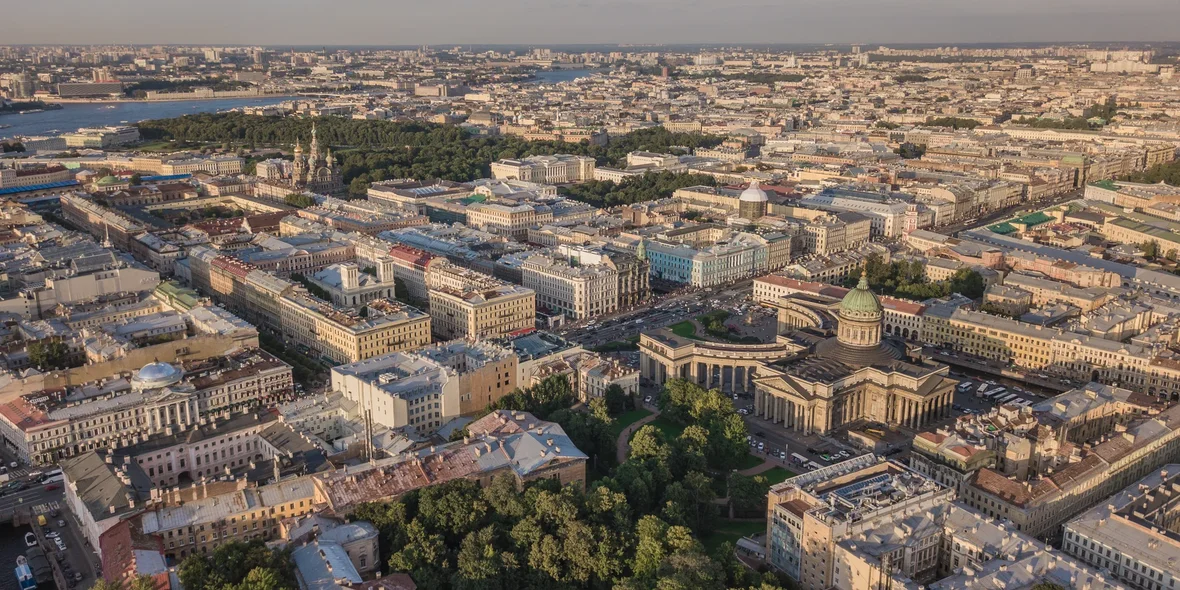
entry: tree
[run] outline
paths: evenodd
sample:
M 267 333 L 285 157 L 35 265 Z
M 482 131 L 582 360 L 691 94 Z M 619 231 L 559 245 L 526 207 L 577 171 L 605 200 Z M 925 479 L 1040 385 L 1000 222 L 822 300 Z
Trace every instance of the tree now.
M 112 582 L 102 578 L 99 578 L 90 588 L 93 590 L 123 590 L 122 585 L 117 581 Z
M 315 205 L 316 201 L 314 197 L 310 195 L 299 193 L 291 193 L 286 196 L 285 199 L 286 204 L 301 209 L 311 207 Z
M 260 539 L 247 542 L 232 542 L 219 546 L 209 555 L 191 555 L 178 566 L 178 575 L 187 590 L 224 590 L 231 587 L 235 590 L 295 590 L 297 585 L 289 554 L 285 551 L 272 551 Z
M 766 478 L 760 475 L 754 476 L 746 476 L 735 471 L 730 473 L 727 483 L 727 487 L 730 503 L 736 511 L 746 513 L 756 512 L 761 513 L 765 512 L 766 506 L 766 496 L 769 489 L 769 485 Z
M 616 384 L 611 384 L 605 391 L 603 397 L 608 411 L 611 416 L 616 416 L 626 411 L 629 397 L 620 386 Z
M 1143 253 L 1144 257 L 1149 260 L 1155 260 L 1159 253 L 1159 243 L 1153 239 L 1139 244 L 1139 248 Z
M 139 186 L 142 181 L 142 175 L 138 172 L 133 174 L 130 178 L 130 185 L 135 186 Z
M 70 367 L 69 348 L 67 344 L 58 339 L 36 341 L 29 344 L 26 349 L 31 364 L 42 371 L 66 369 Z
M 985 282 L 980 274 L 975 270 L 968 268 L 961 268 L 954 273 L 949 280 L 951 291 L 973 299 L 977 299 L 983 296 L 984 291 L 986 287 Z
M 150 575 L 140 575 L 133 580 L 130 586 L 130 590 L 156 590 L 156 582 Z

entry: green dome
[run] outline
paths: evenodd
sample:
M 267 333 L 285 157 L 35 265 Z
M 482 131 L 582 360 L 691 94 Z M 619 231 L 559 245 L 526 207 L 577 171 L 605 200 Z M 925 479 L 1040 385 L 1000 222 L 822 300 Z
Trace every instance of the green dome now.
M 120 179 L 114 176 L 108 175 L 99 180 L 96 184 L 104 186 L 107 185 L 119 184 L 121 181 Z
M 883 308 L 878 297 L 870 290 L 866 276 L 863 273 L 856 288 L 848 292 L 840 304 L 840 310 L 842 314 L 846 313 L 859 316 L 878 315 L 883 314 Z

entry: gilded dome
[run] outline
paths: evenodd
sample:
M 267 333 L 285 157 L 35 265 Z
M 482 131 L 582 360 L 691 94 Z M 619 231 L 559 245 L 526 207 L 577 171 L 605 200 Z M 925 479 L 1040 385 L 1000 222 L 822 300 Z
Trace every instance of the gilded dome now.
M 841 316 L 852 317 L 861 317 L 880 316 L 883 312 L 883 308 L 879 299 L 869 288 L 867 278 L 863 272 L 858 285 L 847 294 L 839 305 Z

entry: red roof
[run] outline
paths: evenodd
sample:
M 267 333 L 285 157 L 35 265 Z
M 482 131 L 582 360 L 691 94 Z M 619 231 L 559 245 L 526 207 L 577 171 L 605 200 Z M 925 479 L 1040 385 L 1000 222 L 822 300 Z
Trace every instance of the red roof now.
M 162 553 L 164 548 L 162 538 L 156 535 L 146 535 L 142 533 L 139 516 L 117 523 L 100 535 L 99 542 L 101 553 L 103 576 L 107 582 L 128 584 L 139 575 L 148 575 L 153 578 L 156 590 L 168 590 L 170 586 L 168 571 L 140 571 L 141 567 L 136 562 L 135 551 Z
M 403 245 L 396 245 L 390 248 L 389 254 L 395 258 L 423 268 L 427 266 L 430 261 L 434 259 L 433 255 L 422 250 Z

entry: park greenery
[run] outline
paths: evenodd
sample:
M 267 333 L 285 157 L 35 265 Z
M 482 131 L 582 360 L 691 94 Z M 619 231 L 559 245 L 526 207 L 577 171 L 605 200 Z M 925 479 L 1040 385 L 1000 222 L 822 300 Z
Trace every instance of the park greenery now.
M 315 198 L 311 195 L 299 193 L 290 193 L 285 198 L 285 203 L 290 206 L 302 209 L 314 206 L 316 203 Z
M 956 130 L 961 129 L 966 129 L 970 130 L 982 124 L 979 120 L 949 116 L 947 117 L 931 117 L 926 120 L 926 126 L 949 127 Z
M 553 479 L 534 480 L 519 491 L 513 477 L 499 476 L 485 488 L 470 480 L 457 480 L 417 490 L 392 501 L 362 505 L 350 516 L 372 522 L 379 531 L 381 558 L 391 571 L 408 572 L 422 589 L 635 589 L 682 590 L 740 588 L 771 590 L 782 586 L 776 575 L 754 573 L 736 560 L 731 543 L 723 542 L 710 551 L 704 542 L 718 527 L 721 494 L 728 493 L 736 509 L 760 514 L 765 509 L 766 479 L 730 473 L 729 466 L 746 453 L 746 428 L 724 395 L 681 380 L 671 380 L 660 399 L 660 407 L 668 419 L 684 424 L 684 431 L 673 441 L 652 425 L 643 426 L 632 438 L 630 455 L 622 464 L 585 486 L 563 486 Z M 564 377 L 554 376 L 533 387 L 512 393 L 493 405 L 493 409 L 525 410 L 561 424 L 581 450 L 586 451 L 570 428 L 572 416 L 587 416 L 606 425 L 630 404 L 621 390 L 611 392 L 585 410 L 568 409 L 575 397 Z
M 29 343 L 26 349 L 31 365 L 42 371 L 67 369 L 72 367 L 69 348 L 65 342 L 57 339 L 47 339 Z
M 931 78 L 917 74 L 903 74 L 892 77 L 894 81 L 899 84 L 911 83 L 923 83 L 938 78 Z
M 218 546 L 210 555 L 193 554 L 181 562 L 177 571 L 185 590 L 294 590 L 299 587 L 291 565 L 289 552 L 272 550 L 260 539 L 247 542 L 231 542 Z
M 480 137 L 469 134 L 460 127 L 425 123 L 359 120 L 334 117 L 313 118 L 251 116 L 241 113 L 203 113 L 169 119 L 140 122 L 138 126 L 144 139 L 241 145 L 256 149 L 260 146 L 285 147 L 309 140 L 314 122 L 320 146 L 331 146 L 338 151 L 343 177 L 352 193 L 361 194 L 369 182 L 395 178 L 440 179 L 464 182 L 490 176 L 490 163 L 499 159 L 565 153 L 594 157 L 600 166 L 624 166 L 627 153 L 638 150 L 671 153 L 718 145 L 724 138 L 693 133 L 672 133 L 661 127 L 638 130 L 612 139 L 607 146 L 551 141 L 528 141 L 515 136 Z
M 1174 186 L 1180 186 L 1180 160 L 1170 162 L 1156 165 L 1147 170 L 1134 173 L 1125 179 L 1131 182 L 1146 183 L 1158 183 L 1162 182 Z
M 982 276 L 976 271 L 969 268 L 958 269 L 948 280 L 931 282 L 927 279 L 924 261 L 895 260 L 886 264 L 878 254 L 871 254 L 867 259 L 863 268 L 871 289 L 878 294 L 920 301 L 926 299 L 946 296 L 953 293 L 958 293 L 973 299 L 981 298 L 986 287 Z M 851 288 L 859 282 L 860 272 L 854 272 L 845 281 L 844 286 Z
M 1118 114 L 1117 102 L 1112 98 L 1102 103 L 1093 105 L 1085 109 L 1080 117 L 1065 117 L 1060 119 L 1052 118 L 1036 118 L 1024 117 L 1014 120 L 1015 123 L 1030 126 L 1034 128 L 1080 130 L 1091 130 L 1100 128 Z
M 610 207 L 670 197 L 676 190 L 691 186 L 715 186 L 716 182 L 712 176 L 700 174 L 680 174 L 664 171 L 627 178 L 621 182 L 592 180 L 577 184 L 560 187 L 559 192 L 564 196 L 599 207 Z

